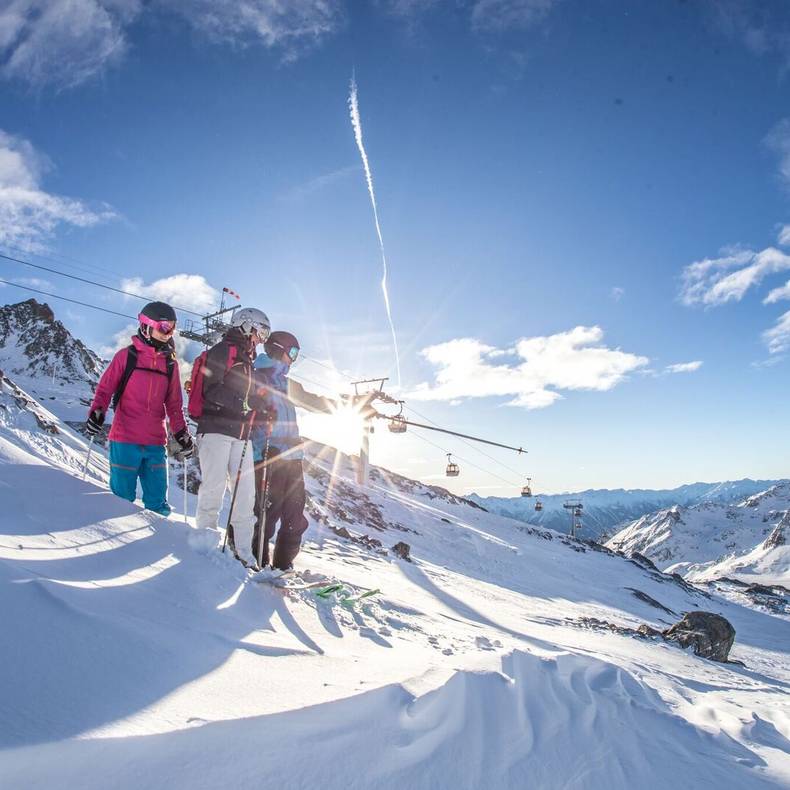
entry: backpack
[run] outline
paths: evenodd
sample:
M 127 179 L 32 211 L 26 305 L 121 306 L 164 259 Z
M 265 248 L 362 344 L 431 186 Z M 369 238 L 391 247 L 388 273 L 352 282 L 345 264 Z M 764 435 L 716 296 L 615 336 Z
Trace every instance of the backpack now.
M 204 350 L 194 360 L 191 374 L 189 379 L 185 384 L 185 389 L 188 394 L 188 402 L 187 409 L 189 417 L 196 421 L 202 417 L 204 409 L 204 399 L 205 371 L 208 351 Z M 227 373 L 236 361 L 237 351 L 236 345 L 228 344 L 229 348 L 225 371 Z
M 171 354 L 166 357 L 166 372 L 151 368 L 138 368 L 137 363 L 138 353 L 137 348 L 133 345 L 127 346 L 127 355 L 125 368 L 117 388 L 111 400 L 111 408 L 117 412 L 122 395 L 131 376 L 134 371 L 140 369 L 148 372 L 167 376 L 168 382 L 168 387 L 175 368 L 175 356 Z

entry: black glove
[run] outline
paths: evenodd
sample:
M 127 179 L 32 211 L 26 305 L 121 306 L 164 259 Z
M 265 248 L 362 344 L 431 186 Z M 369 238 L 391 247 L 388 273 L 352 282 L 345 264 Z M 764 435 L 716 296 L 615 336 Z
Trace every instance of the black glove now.
M 192 438 L 187 429 L 188 428 L 183 428 L 173 436 L 174 438 L 181 448 L 178 453 L 178 460 L 185 460 L 193 455 L 195 451 L 195 446 Z
M 100 433 L 105 419 L 105 414 L 101 410 L 97 409 L 90 413 L 86 423 L 86 431 L 89 436 L 94 437 Z

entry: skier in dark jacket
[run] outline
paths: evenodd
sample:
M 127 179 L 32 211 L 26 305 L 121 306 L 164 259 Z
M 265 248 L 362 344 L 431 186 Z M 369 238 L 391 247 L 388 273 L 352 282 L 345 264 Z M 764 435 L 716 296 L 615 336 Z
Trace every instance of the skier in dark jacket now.
M 269 564 L 269 543 L 280 521 L 280 526 L 271 563 L 274 568 L 282 570 L 290 569 L 301 547 L 301 538 L 309 523 L 303 513 L 306 501 L 303 468 L 302 440 L 299 434 L 296 413 L 296 406 L 315 412 L 334 412 L 338 406 L 334 400 L 308 392 L 299 383 L 288 378 L 290 367 L 298 356 L 300 346 L 295 336 L 288 332 L 274 331 L 264 345 L 266 354 L 259 354 L 255 361 L 256 384 L 266 393 L 266 401 L 273 418 L 269 424 L 256 427 L 253 432 L 256 466 L 257 518 L 252 549 L 257 554 L 260 524 L 264 522 L 263 546 L 261 568 Z M 266 455 L 266 509 L 263 513 L 262 484 L 264 455 Z
M 218 528 L 218 516 L 226 489 L 234 487 L 239 468 L 241 472 L 232 515 L 233 533 L 228 537 L 235 554 L 245 565 L 256 565 L 250 550 L 254 524 L 255 489 L 253 460 L 251 451 L 243 452 L 249 436 L 251 413 L 259 406 L 253 384 L 252 367 L 257 345 L 265 341 L 269 334 L 270 327 L 268 319 L 262 311 L 252 308 L 237 310 L 231 322 L 231 327 L 222 340 L 207 352 L 203 389 L 203 407 L 197 430 L 201 480 L 198 496 L 196 524 L 201 528 Z

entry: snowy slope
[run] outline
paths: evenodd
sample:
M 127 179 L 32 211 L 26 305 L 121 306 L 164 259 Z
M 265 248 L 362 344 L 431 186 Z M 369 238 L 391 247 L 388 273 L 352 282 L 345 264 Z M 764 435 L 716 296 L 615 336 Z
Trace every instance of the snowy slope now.
M 0 786 L 12 788 L 342 788 L 645 788 L 685 787 L 760 788 L 790 786 L 789 617 L 740 606 L 592 546 L 483 511 L 451 495 L 378 469 L 365 492 L 352 483 L 350 459 L 316 445 L 307 466 L 310 524 L 299 566 L 343 581 L 350 590 L 381 589 L 364 604 L 345 605 L 336 597 L 323 600 L 308 590 L 286 592 L 251 580 L 243 569 L 216 549 L 220 534 L 196 529 L 178 513 L 165 520 L 110 495 L 99 482 L 82 482 L 67 459 L 79 449 L 67 433 L 37 436 L 30 405 L 8 413 L 0 435 L 0 590 L 5 608 L 0 640 Z M 660 628 L 696 607 L 725 615 L 738 631 L 732 657 L 745 665 L 710 663 L 662 642 L 634 639 L 585 627 L 595 618 L 633 627 L 645 621 Z M 412 563 L 395 558 L 389 548 L 399 540 L 411 544 Z
M 766 489 L 779 481 L 742 479 L 737 481 L 687 484 L 674 489 L 659 490 L 641 489 L 594 489 L 576 492 L 538 496 L 534 498 L 516 497 L 482 497 L 472 493 L 469 498 L 492 512 L 567 533 L 570 525 L 569 512 L 562 506 L 568 501 L 579 501 L 583 503 L 583 536 L 597 540 L 603 535 L 612 535 L 626 524 L 644 515 L 676 505 L 687 506 L 709 502 L 731 503 L 739 501 Z M 543 505 L 543 510 L 537 513 L 534 506 L 538 498 Z
M 733 575 L 739 566 L 744 573 L 762 575 L 762 581 L 790 585 L 790 568 L 786 551 L 780 546 L 763 545 L 780 525 L 784 528 L 790 517 L 790 483 L 780 483 L 735 505 L 708 503 L 687 508 L 673 507 L 638 519 L 614 536 L 607 545 L 630 555 L 637 552 L 649 558 L 663 570 L 701 579 L 714 578 L 714 574 Z M 764 570 L 758 571 L 757 564 Z

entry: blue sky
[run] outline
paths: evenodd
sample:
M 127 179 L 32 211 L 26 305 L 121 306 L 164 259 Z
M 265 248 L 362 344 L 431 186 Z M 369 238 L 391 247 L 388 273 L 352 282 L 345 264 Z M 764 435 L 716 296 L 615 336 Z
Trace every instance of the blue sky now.
M 397 375 L 380 283 L 381 260 L 370 202 L 347 108 L 349 80 L 356 73 L 364 138 L 372 170 L 389 270 L 389 291 L 402 362 L 401 398 L 438 424 L 528 448 L 526 458 L 486 448 L 503 466 L 456 440 L 415 431 L 394 438 L 379 429 L 373 440 L 374 462 L 463 491 L 510 495 L 527 474 L 544 492 L 603 487 L 665 487 L 693 481 L 788 475 L 787 393 L 790 382 L 790 233 L 781 238 L 790 217 L 790 13 L 781 3 L 720 0 L 642 4 L 613 0 L 381 0 L 370 4 L 295 0 L 281 13 L 273 2 L 90 0 L 24 0 L 0 13 L 0 251 L 80 274 L 66 264 L 86 265 L 103 280 L 202 309 L 227 285 L 299 337 L 307 354 L 359 377 Z M 70 296 L 132 313 L 137 302 L 2 263 L 0 276 Z M 94 347 L 113 347 L 125 320 L 50 300 L 68 327 Z M 294 371 L 306 381 L 333 385 L 328 369 L 305 358 Z M 445 482 L 442 450 L 457 453 L 463 475 Z M 3 302 L 26 298 L 24 291 L 5 286 Z M 312 420 L 307 427 L 325 438 L 334 429 Z

